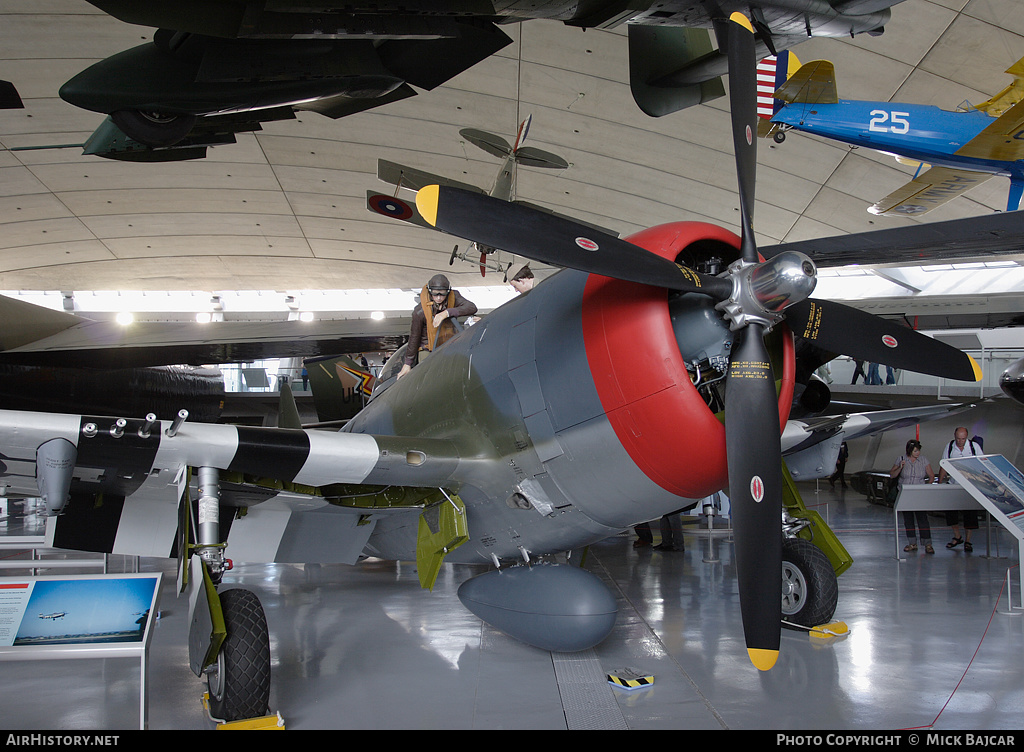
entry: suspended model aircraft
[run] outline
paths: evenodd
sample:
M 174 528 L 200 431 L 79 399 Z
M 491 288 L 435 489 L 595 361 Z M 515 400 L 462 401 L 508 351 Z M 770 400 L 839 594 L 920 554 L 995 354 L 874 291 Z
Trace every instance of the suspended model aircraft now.
M 527 207 L 448 187 L 424 187 L 416 197 L 421 214 L 444 230 L 564 268 L 445 343 L 399 381 L 402 349 L 386 364 L 369 404 L 339 432 L 258 428 L 89 416 L 0 411 L 0 435 L 7 495 L 42 496 L 61 512 L 51 530 L 53 546 L 178 557 L 197 625 L 210 597 L 211 628 L 190 636 L 190 665 L 197 675 L 208 674 L 212 713 L 226 719 L 265 713 L 269 694 L 269 639 L 257 598 L 246 590 L 217 591 L 228 557 L 238 561 L 356 562 L 364 555 L 416 561 L 422 585 L 432 586 L 444 561 L 495 565 L 493 570 L 462 584 L 459 597 L 475 614 L 518 638 L 550 650 L 580 650 L 606 637 L 615 622 L 616 602 L 597 578 L 580 568 L 554 561 L 570 551 L 730 487 L 743 627 L 751 660 L 761 669 L 770 669 L 779 648 L 782 558 L 834 574 L 830 558 L 811 540 L 790 538 L 809 518 L 783 529 L 782 429 L 786 427 L 794 380 L 793 333 L 830 350 L 954 379 L 976 380 L 976 366 L 968 356 L 938 341 L 837 304 L 807 298 L 815 283 L 815 266 L 803 256 L 786 253 L 762 263 L 751 235 L 754 174 L 754 35 L 736 23 L 727 25 L 743 237 L 707 223 L 675 223 L 640 232 L 625 241 Z M 828 594 L 807 592 L 807 618 L 816 618 Z
M 507 201 L 515 200 L 517 165 L 553 169 L 565 169 L 570 165 L 564 159 L 550 152 L 524 145 L 533 116 L 529 116 L 520 124 L 515 143 L 511 146 L 502 136 L 475 129 L 461 129 L 459 133 L 462 137 L 482 150 L 503 160 L 488 195 Z M 431 227 L 419 214 L 415 207 L 398 197 L 398 192 L 403 189 L 414 192 L 427 185 L 435 184 L 456 185 L 465 189 L 484 192 L 474 186 L 454 181 L 414 168 L 378 159 L 378 179 L 396 186 L 396 195 L 388 196 L 371 191 L 367 191 L 367 207 L 370 211 L 425 227 Z M 489 265 L 487 258 L 498 249 L 473 243 L 472 248 L 479 257 L 480 276 L 485 276 Z M 458 258 L 466 262 L 468 250 L 459 251 L 456 245 L 449 260 L 450 265 Z M 491 265 L 492 268 L 507 275 L 512 262 L 503 267 L 500 262 Z
M 780 144 L 791 129 L 895 155 L 899 162 L 919 166 L 910 182 L 867 209 L 876 215 L 901 216 L 924 214 L 997 175 L 1010 178 L 1007 212 L 1019 209 L 1024 185 L 1024 57 L 1006 71 L 1014 81 L 986 102 L 952 111 L 928 105 L 838 99 L 834 67 L 828 60 L 807 62 L 773 94 L 778 102 L 768 127 L 761 127 L 761 135 L 770 135 Z
M 353 5 L 346 2 L 284 3 L 267 0 L 205 0 L 201 12 L 185 12 L 177 0 L 89 0 L 93 5 L 123 21 L 157 29 L 152 41 L 99 62 L 67 81 L 59 95 L 73 105 L 111 116 L 90 140 L 85 152 L 114 158 L 145 161 L 200 158 L 208 146 L 234 142 L 234 133 L 259 129 L 261 122 L 293 118 L 296 108 L 339 118 L 431 90 L 512 43 L 500 26 L 538 18 L 585 29 L 629 26 L 630 83 L 638 105 L 650 115 L 662 115 L 724 95 L 720 77 L 726 70 L 726 57 L 711 44 L 710 29 L 735 10 L 748 11 L 751 5 L 744 0 L 646 2 L 618 4 L 546 0 L 529 4 L 424 2 L 410 3 L 374 2 Z M 897 0 L 761 0 L 753 13 L 760 57 L 795 45 L 811 36 L 881 35 Z

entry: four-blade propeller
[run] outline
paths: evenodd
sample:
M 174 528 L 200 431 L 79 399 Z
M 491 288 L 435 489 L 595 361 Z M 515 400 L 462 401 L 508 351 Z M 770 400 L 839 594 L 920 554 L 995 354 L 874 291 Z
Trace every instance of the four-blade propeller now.
M 805 255 L 789 252 L 762 263 L 757 251 L 752 224 L 756 162 L 756 59 L 753 32 L 745 16 L 734 14 L 722 39 L 729 61 L 730 96 L 742 226 L 740 258 L 721 276 L 710 276 L 671 262 L 633 244 L 561 217 L 452 187 L 426 186 L 417 193 L 417 206 L 422 216 L 440 230 L 541 262 L 673 290 L 708 295 L 736 333 L 726 378 L 725 432 L 742 621 L 749 657 L 760 670 L 770 669 L 777 659 L 781 633 L 782 483 L 781 445 L 776 386 L 764 336 L 778 322 L 786 319 L 795 333 L 832 352 L 905 369 L 961 380 L 977 380 L 981 374 L 974 360 L 959 350 L 894 323 L 835 302 L 808 299 L 815 282 L 815 266 Z

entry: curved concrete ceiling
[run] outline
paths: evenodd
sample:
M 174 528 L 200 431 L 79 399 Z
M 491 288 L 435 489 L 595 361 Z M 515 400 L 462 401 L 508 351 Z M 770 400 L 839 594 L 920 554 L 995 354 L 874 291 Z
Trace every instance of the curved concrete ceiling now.
M 26 108 L 0 112 L 0 290 L 212 290 L 417 288 L 435 271 L 449 272 L 455 285 L 496 284 L 494 272 L 482 279 L 474 265 L 448 261 L 457 239 L 373 214 L 366 209 L 366 191 L 394 192 L 375 177 L 378 157 L 490 188 L 499 161 L 459 137 L 462 127 L 491 131 L 513 141 L 518 121 L 532 114 L 529 144 L 565 157 L 568 169 L 519 168 L 517 197 L 626 234 L 647 226 L 682 219 L 712 221 L 738 231 L 738 208 L 726 98 L 654 120 L 641 113 L 630 97 L 625 31 L 578 30 L 542 20 L 504 28 L 516 43 L 432 92 L 336 121 L 310 112 L 239 137 L 237 144 L 212 148 L 204 160 L 164 164 L 125 163 L 82 155 L 80 148 L 35 149 L 30 147 L 82 144 L 104 117 L 66 104 L 56 96 L 60 84 L 95 61 L 151 38 L 153 30 L 119 23 L 81 0 L 0 1 L 0 77 L 16 83 Z M 893 9 L 893 20 L 882 37 L 810 41 L 794 49 L 800 60 L 832 59 L 842 97 L 926 103 L 948 108 L 985 99 L 1010 82 L 1003 71 L 1024 54 L 1024 24 L 1016 0 L 907 0 Z M 996 177 L 922 220 L 880 218 L 865 208 L 907 181 L 913 170 L 886 156 L 792 133 L 783 145 L 760 142 L 755 224 L 760 244 L 797 240 L 988 213 L 1005 208 L 1008 180 Z

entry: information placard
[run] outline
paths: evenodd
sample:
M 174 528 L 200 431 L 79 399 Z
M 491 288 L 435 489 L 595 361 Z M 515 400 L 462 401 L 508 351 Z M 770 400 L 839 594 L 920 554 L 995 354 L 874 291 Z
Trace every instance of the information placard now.
M 961 485 L 998 521 L 1019 540 L 1024 541 L 1024 475 L 1002 455 L 981 455 L 952 459 L 942 459 L 939 464 Z
M 74 645 L 95 648 L 110 646 L 112 650 L 135 647 L 142 648 L 148 643 L 151 615 L 155 613 L 161 574 L 80 575 L 55 577 L 5 578 L 0 584 L 0 650 L 52 648 L 59 651 L 61 647 Z

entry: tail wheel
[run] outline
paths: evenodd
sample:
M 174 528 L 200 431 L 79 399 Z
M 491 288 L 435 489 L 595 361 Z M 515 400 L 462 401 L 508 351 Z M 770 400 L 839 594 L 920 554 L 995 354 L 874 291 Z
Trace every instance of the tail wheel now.
M 221 593 L 220 598 L 227 634 L 215 664 L 208 672 L 208 681 L 211 715 L 219 719 L 230 721 L 261 717 L 268 713 L 271 675 L 269 637 L 264 611 L 256 595 L 248 590 L 234 589 Z
M 800 538 L 788 538 L 783 541 L 782 562 L 782 613 L 784 621 L 807 627 L 811 627 L 827 623 L 832 619 L 838 603 L 838 584 L 836 575 L 829 559 L 819 548 L 808 541 Z

